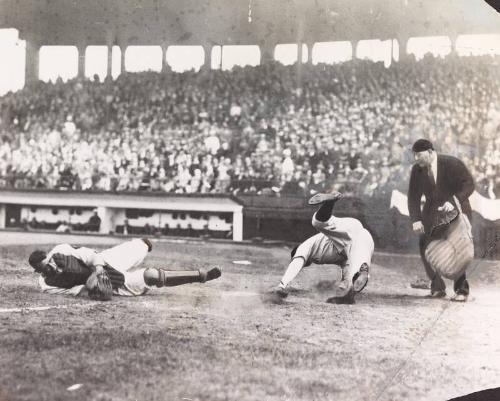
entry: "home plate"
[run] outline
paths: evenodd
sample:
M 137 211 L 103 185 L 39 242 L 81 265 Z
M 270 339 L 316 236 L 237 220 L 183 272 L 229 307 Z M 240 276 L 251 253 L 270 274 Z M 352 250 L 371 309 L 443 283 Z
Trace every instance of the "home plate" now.
M 68 391 L 74 391 L 79 389 L 84 385 L 80 383 L 77 384 L 75 384 L 67 388 Z
M 250 265 L 253 263 L 247 260 L 237 260 L 232 262 L 235 264 L 246 265 Z

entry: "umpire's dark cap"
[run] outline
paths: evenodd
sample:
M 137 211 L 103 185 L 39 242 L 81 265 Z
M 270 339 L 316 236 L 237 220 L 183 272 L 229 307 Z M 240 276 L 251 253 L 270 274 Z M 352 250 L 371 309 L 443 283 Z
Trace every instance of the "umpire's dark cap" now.
M 40 262 L 44 260 L 47 256 L 46 252 L 40 250 L 36 250 L 30 254 L 29 259 L 29 263 L 32 267 L 36 269 Z
M 412 149 L 413 152 L 421 152 L 429 150 L 434 150 L 433 144 L 428 140 L 426 139 L 419 139 L 413 144 Z

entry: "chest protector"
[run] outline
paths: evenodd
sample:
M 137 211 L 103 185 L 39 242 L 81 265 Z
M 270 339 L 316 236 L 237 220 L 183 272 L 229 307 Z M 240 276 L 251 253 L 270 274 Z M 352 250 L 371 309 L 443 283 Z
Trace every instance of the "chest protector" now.
M 467 216 L 462 213 L 459 201 L 455 198 L 455 203 L 458 210 L 458 213 L 454 219 L 440 227 L 438 231 L 438 235 L 429 243 L 425 251 L 425 255 L 426 259 L 434 270 L 442 276 L 449 279 L 454 280 L 458 279 L 467 269 L 474 257 L 474 249 L 471 225 Z

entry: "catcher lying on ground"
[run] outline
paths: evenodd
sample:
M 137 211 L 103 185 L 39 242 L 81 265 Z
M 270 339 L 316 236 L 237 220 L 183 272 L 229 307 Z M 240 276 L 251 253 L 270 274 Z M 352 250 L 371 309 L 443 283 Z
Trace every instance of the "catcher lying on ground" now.
M 207 271 L 203 270 L 193 270 L 175 271 L 158 268 L 145 268 L 135 269 L 152 249 L 152 243 L 147 239 L 134 239 L 100 252 L 84 247 L 75 247 L 68 244 L 61 244 L 54 247 L 49 253 L 39 250 L 32 252 L 29 258 L 29 263 L 40 276 L 39 281 L 42 291 L 53 294 L 61 294 L 82 295 L 86 293 L 91 299 L 100 300 L 110 300 L 113 295 L 136 296 L 144 294 L 152 287 L 174 286 L 191 283 L 203 283 L 221 277 L 221 271 L 219 267 L 214 267 Z

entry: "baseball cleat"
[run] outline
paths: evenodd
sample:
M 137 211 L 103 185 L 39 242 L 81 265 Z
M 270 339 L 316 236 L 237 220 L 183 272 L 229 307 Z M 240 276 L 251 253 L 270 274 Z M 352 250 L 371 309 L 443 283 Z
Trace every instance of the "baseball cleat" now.
M 354 275 L 353 280 L 353 288 L 356 293 L 358 293 L 362 291 L 366 286 L 368 282 L 369 278 L 369 266 L 365 263 L 363 263 L 359 271 Z
M 336 201 L 343 197 L 343 194 L 335 191 L 331 193 L 318 193 L 313 196 L 308 200 L 308 204 L 311 205 L 316 205 L 321 204 L 327 201 Z
M 214 267 L 207 271 L 205 270 L 200 270 L 201 283 L 202 282 L 204 282 L 216 279 L 220 277 L 222 273 L 220 268 L 218 267 Z
M 466 302 L 468 299 L 468 295 L 458 293 L 460 294 L 456 294 L 453 298 L 452 296 L 451 301 L 456 302 Z

